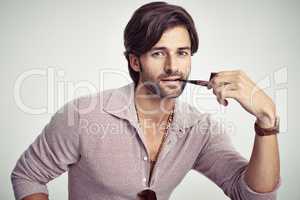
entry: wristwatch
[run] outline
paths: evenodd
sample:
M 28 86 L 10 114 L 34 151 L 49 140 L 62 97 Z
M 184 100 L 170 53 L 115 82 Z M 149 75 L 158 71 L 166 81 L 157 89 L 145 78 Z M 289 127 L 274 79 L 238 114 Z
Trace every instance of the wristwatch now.
M 280 133 L 279 132 L 279 118 L 280 117 L 276 116 L 275 121 L 275 125 L 273 127 L 269 128 L 264 128 L 260 127 L 257 123 L 257 121 L 255 121 L 254 128 L 257 135 L 262 136 L 266 136 L 276 134 Z

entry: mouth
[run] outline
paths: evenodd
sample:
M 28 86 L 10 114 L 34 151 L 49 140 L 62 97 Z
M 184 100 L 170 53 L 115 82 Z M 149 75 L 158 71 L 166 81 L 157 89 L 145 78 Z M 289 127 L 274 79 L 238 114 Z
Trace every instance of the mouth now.
M 170 87 L 174 89 L 176 88 L 180 88 L 179 87 L 181 83 L 181 77 L 169 77 L 167 78 L 161 79 L 161 84 L 166 86 L 166 87 L 170 88 Z
M 160 80 L 165 81 L 169 81 L 173 82 L 176 81 L 180 81 L 181 79 L 181 77 L 177 76 L 175 77 L 170 77 L 162 79 Z

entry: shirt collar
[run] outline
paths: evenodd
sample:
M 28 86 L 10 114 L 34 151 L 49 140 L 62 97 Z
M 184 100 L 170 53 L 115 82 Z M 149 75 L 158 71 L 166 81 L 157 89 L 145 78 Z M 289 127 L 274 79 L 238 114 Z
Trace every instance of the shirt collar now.
M 119 88 L 111 90 L 110 96 L 109 97 L 104 104 L 103 110 L 117 117 L 128 120 L 133 126 L 138 127 L 138 122 L 137 115 L 134 103 L 134 82 L 131 83 Z M 173 128 L 183 129 L 188 128 L 192 126 L 200 120 L 199 111 L 195 108 L 191 106 L 184 102 L 182 102 L 176 97 L 175 104 L 174 116 L 172 124 Z

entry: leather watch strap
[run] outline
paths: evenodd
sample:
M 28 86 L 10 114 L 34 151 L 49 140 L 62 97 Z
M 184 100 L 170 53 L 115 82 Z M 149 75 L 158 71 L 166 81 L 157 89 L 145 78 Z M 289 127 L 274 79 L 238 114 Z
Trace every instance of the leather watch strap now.
M 269 128 L 263 128 L 258 125 L 257 122 L 255 122 L 254 127 L 256 134 L 260 136 L 266 136 L 276 134 L 280 133 L 279 132 L 279 117 L 277 116 L 275 120 L 275 125 L 273 127 Z

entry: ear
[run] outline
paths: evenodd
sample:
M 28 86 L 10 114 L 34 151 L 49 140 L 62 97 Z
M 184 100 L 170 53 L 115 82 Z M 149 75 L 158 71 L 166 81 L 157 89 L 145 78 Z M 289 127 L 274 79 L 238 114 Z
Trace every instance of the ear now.
M 136 55 L 132 54 L 129 54 L 129 57 L 130 65 L 133 70 L 137 72 L 140 72 L 140 64 L 139 59 Z

